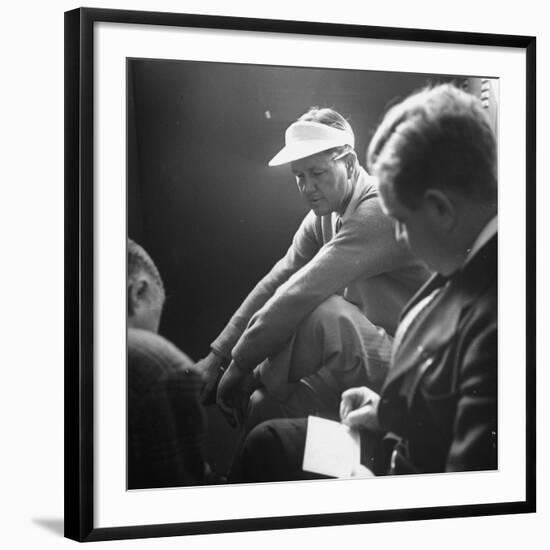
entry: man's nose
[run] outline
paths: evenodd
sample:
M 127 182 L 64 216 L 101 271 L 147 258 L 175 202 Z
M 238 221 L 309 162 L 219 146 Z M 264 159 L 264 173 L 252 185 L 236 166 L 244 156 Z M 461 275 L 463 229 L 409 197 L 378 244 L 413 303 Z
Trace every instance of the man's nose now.
M 313 182 L 312 178 L 306 176 L 303 181 L 303 191 L 305 194 L 309 194 L 313 193 L 316 189 L 314 182 Z

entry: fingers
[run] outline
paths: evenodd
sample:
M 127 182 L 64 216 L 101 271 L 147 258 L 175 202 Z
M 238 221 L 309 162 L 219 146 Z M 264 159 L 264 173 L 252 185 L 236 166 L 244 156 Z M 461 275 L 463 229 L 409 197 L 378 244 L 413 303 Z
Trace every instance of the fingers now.
M 225 419 L 232 428 L 236 428 L 238 424 L 236 415 L 234 409 L 228 406 L 219 400 L 218 399 L 217 404 L 218 408 L 222 414 Z
M 357 387 L 355 388 L 351 388 L 343 392 L 341 396 L 340 409 L 340 418 L 341 420 L 345 419 L 348 414 L 353 410 L 363 405 L 368 391 L 366 387 Z
M 370 418 L 374 412 L 370 405 L 367 405 L 360 408 L 351 411 L 342 419 L 342 423 L 350 427 L 363 428 L 368 428 L 370 423 Z
M 203 384 L 200 393 L 200 399 L 204 405 L 208 405 L 213 404 L 216 400 L 216 396 L 218 385 L 223 374 L 223 368 L 219 368 L 216 372 L 212 373 L 211 371 L 203 371 L 202 376 Z
M 359 396 L 363 395 L 364 391 L 368 388 L 364 387 L 355 387 L 345 390 L 341 395 L 342 399 L 347 398 L 351 399 L 354 398 L 359 395 Z
M 233 405 L 218 399 L 217 404 L 224 417 L 233 428 L 240 426 L 243 424 L 247 416 L 248 411 L 249 397 L 248 393 L 237 397 Z
M 233 362 L 222 375 L 217 388 L 217 392 L 216 401 L 221 411 L 230 424 L 234 427 L 243 422 L 247 412 L 248 402 L 251 388 L 247 388 L 246 377 L 250 378 L 252 377 L 238 368 Z
M 203 402 L 209 397 L 212 391 L 213 385 L 210 381 L 204 381 L 203 379 L 203 383 L 200 392 L 200 397 Z
M 239 423 L 238 414 L 236 410 L 236 396 L 234 390 L 228 383 L 228 377 L 227 372 L 222 375 L 217 388 L 216 401 L 219 409 L 222 413 L 224 417 L 231 427 L 236 428 Z
M 349 398 L 341 399 L 339 412 L 340 416 L 340 420 L 343 421 L 349 414 L 353 408 L 353 404 Z
M 246 418 L 248 409 L 249 398 L 248 394 L 242 396 L 242 397 L 239 401 L 237 406 L 235 410 L 237 420 L 239 425 L 243 424 Z
M 341 400 L 339 410 L 339 414 L 341 422 L 347 415 L 348 413 L 348 407 L 344 400 Z

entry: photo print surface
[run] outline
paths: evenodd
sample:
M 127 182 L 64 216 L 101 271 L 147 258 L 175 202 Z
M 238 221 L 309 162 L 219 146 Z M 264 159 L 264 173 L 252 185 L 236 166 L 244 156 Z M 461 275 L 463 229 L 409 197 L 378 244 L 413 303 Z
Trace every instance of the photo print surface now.
M 476 276 L 459 283 L 477 298 L 464 305 L 460 291 L 447 297 L 450 275 L 463 269 L 448 271 L 436 253 L 442 242 L 434 241 L 432 254 L 415 245 L 412 223 L 399 216 L 422 207 L 379 187 L 384 172 L 371 145 L 388 112 L 412 94 L 446 84 L 477 99 L 496 135 L 498 80 L 477 76 L 311 68 L 132 58 L 127 60 L 127 234 L 128 238 L 127 489 L 398 474 L 496 469 L 496 329 L 484 339 L 484 309 L 469 328 L 466 308 L 474 316 L 493 280 L 496 300 L 496 279 L 487 278 L 483 290 L 471 285 Z M 407 363 L 409 374 L 397 395 L 406 402 L 400 409 L 390 408 L 375 427 L 342 420 L 354 409 L 383 398 L 389 371 Z M 479 387 L 460 389 L 460 373 L 450 356 L 475 353 L 474 370 L 495 358 L 493 370 Z M 453 181 L 459 179 L 461 168 L 453 159 L 462 153 L 450 142 L 434 144 L 428 169 L 436 171 L 449 164 Z M 412 306 L 412 317 L 435 315 L 428 326 L 439 330 L 421 332 L 417 340 L 398 328 Z M 441 267 L 446 281 L 416 303 L 413 298 Z M 496 246 L 476 268 L 487 275 L 496 264 Z M 475 442 L 466 426 L 473 423 L 492 435 Z M 286 145 L 289 161 L 268 165 Z M 465 238 L 473 245 L 478 236 L 477 219 L 472 215 L 473 230 Z M 384 422 L 404 432 L 388 437 Z M 476 401 L 477 391 L 486 391 L 493 399 Z M 408 448 L 422 430 L 431 434 Z M 295 134 L 286 131 L 301 118 L 307 124 L 295 126 Z M 409 236 L 398 235 L 402 224 L 409 228 Z M 438 319 L 437 300 L 447 313 Z M 334 112 L 351 128 L 353 144 L 346 128 Z M 432 208 L 443 207 L 434 194 Z

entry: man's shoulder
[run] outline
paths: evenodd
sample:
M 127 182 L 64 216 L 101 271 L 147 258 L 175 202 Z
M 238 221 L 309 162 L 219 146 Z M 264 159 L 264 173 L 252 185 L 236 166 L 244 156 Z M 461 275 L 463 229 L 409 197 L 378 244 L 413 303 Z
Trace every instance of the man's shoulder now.
M 350 215 L 353 216 L 359 215 L 363 216 L 367 212 L 371 215 L 385 217 L 382 211 L 379 196 L 378 186 L 376 178 L 370 175 L 362 168 L 355 184 L 354 192 L 350 204 Z
M 172 343 L 158 334 L 145 330 L 129 328 L 127 341 L 128 363 L 128 380 L 129 386 L 137 390 L 149 387 L 160 379 L 168 377 L 186 370 L 193 366 L 193 361 Z
M 378 189 L 378 183 L 377 179 L 369 174 L 363 169 L 361 168 L 359 175 L 357 179 L 356 187 L 356 191 L 358 195 L 361 199 L 366 199 L 378 197 L 379 192 Z
M 159 334 L 151 331 L 135 328 L 128 328 L 127 335 L 128 351 L 134 353 L 139 354 L 148 351 L 155 351 L 169 356 L 172 355 L 185 355 L 176 346 L 167 339 Z
M 496 305 L 498 285 L 498 236 L 495 235 L 480 248 L 472 259 L 468 261 L 457 278 L 457 284 L 462 288 L 465 295 L 475 298 L 471 301 L 481 305 L 487 303 Z
M 391 228 L 391 234 L 393 234 L 392 222 L 383 212 L 381 203 L 377 187 L 373 184 L 364 183 L 355 193 L 352 201 L 350 204 L 348 211 L 344 217 L 344 224 L 347 221 L 366 228 L 372 228 L 373 225 Z

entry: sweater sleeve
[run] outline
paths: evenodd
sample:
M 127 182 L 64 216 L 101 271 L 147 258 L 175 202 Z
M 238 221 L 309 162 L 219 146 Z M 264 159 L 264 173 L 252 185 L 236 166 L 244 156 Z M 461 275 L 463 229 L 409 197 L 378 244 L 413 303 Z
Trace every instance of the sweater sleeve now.
M 329 296 L 343 291 L 348 284 L 360 277 L 365 279 L 395 270 L 411 263 L 412 259 L 406 247 L 395 240 L 391 221 L 383 214 L 377 196 L 371 196 L 360 203 L 353 215 L 344 220 L 341 230 L 337 235 L 321 247 L 316 255 L 288 278 L 251 318 L 246 329 L 233 349 L 233 358 L 243 370 L 250 370 L 281 347 L 290 337 L 300 322 Z
M 229 358 L 233 348 L 245 330 L 252 316 L 263 307 L 281 285 L 292 275 L 310 261 L 319 250 L 321 243 L 316 225 L 316 219 L 313 213 L 309 212 L 304 219 L 294 237 L 291 245 L 283 258 L 278 261 L 269 272 L 254 288 L 240 306 L 222 331 L 212 343 L 211 348 L 220 355 Z

